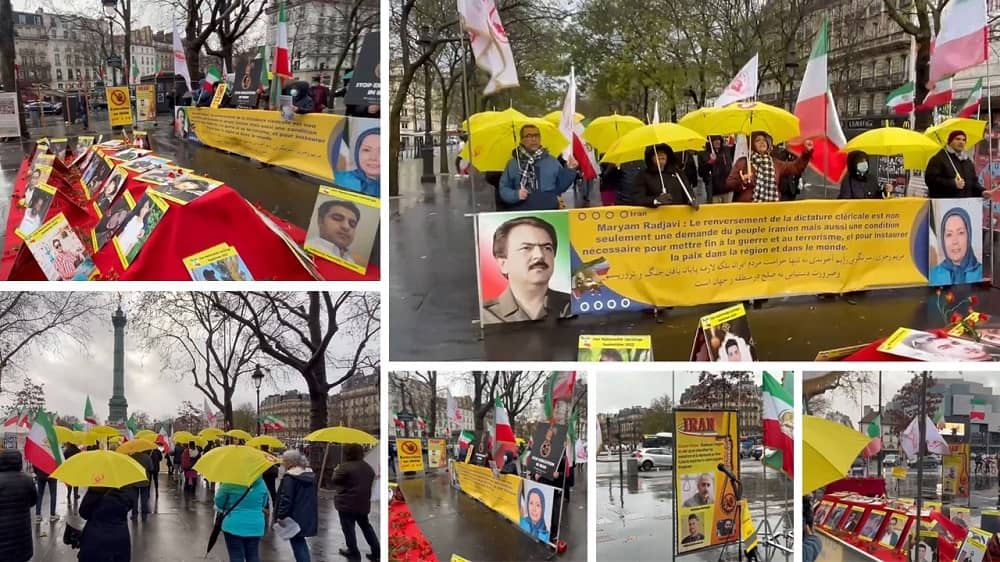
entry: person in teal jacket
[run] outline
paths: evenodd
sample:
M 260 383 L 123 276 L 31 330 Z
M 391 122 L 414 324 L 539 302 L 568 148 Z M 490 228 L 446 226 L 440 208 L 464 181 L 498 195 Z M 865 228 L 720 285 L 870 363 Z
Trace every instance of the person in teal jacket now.
M 973 234 L 980 235 L 974 231 L 970 216 L 963 208 L 955 207 L 948 210 L 943 216 L 938 233 L 942 250 L 944 254 L 944 259 L 930 270 L 929 281 L 932 286 L 972 283 L 983 281 L 983 269 L 982 265 L 975 255 L 972 240 Z
M 570 157 L 565 167 L 548 153 L 541 143 L 540 131 L 536 126 L 528 124 L 523 126 L 520 131 L 520 143 L 506 167 L 499 181 L 498 189 L 501 200 L 510 206 L 510 210 L 554 210 L 559 208 L 558 196 L 572 187 L 577 179 L 577 162 Z
M 264 516 L 264 510 L 269 498 L 268 490 L 261 476 L 251 486 L 246 496 L 240 502 L 240 497 L 247 491 L 246 487 L 233 484 L 221 484 L 216 492 L 215 505 L 217 510 L 225 512 L 235 505 L 234 509 L 223 521 L 222 526 L 230 562 L 260 562 L 259 551 L 260 538 L 265 534 L 266 523 Z

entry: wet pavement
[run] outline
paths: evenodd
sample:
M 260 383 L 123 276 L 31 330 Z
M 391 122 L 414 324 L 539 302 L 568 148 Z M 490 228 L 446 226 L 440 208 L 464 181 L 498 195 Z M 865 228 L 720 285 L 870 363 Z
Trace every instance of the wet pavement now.
M 921 488 L 924 501 L 940 501 L 945 509 L 950 505 L 961 507 L 971 507 L 975 511 L 981 509 L 997 509 L 1000 504 L 1000 489 L 997 475 L 972 474 L 969 481 L 971 492 L 968 498 L 961 498 L 943 497 L 941 491 L 941 468 L 935 469 L 925 469 Z M 883 467 L 883 473 L 886 483 L 886 491 L 888 496 L 894 498 L 902 497 L 907 498 L 917 498 L 917 472 L 915 467 L 909 467 L 906 479 L 898 479 L 891 476 L 891 469 Z M 877 468 L 873 464 L 869 472 L 873 477 L 877 472 Z
M 630 483 L 626 466 L 624 481 L 619 476 L 619 464 L 617 456 L 600 455 L 597 464 L 597 529 L 596 538 L 598 559 L 612 561 L 658 561 L 671 559 L 674 554 L 673 473 L 668 469 L 640 473 Z M 791 529 L 781 523 L 783 510 L 788 512 L 787 521 L 797 524 L 798 520 L 791 518 L 793 502 L 791 480 L 769 468 L 766 479 L 761 463 L 749 460 L 741 461 L 741 478 L 753 521 L 759 526 L 766 518 L 772 530 L 780 534 Z M 780 562 L 791 562 L 792 556 L 776 549 L 762 545 L 758 551 L 759 559 Z M 719 561 L 721 547 L 682 556 L 684 560 Z M 735 543 L 724 551 L 726 560 L 738 560 L 737 547 Z M 781 541 L 781 545 L 792 546 L 787 542 Z M 758 536 L 764 533 L 758 526 Z
M 520 323 L 515 329 L 493 325 L 483 335 L 478 325 L 478 299 L 472 218 L 467 213 L 494 211 L 493 190 L 480 180 L 475 181 L 475 204 L 470 180 L 439 175 L 437 185 L 420 184 L 420 160 L 411 159 L 400 161 L 400 196 L 390 200 L 390 253 L 392 260 L 390 283 L 391 332 L 390 359 L 400 361 L 521 361 L 576 361 L 579 334 L 651 334 L 654 358 L 663 361 L 688 361 L 699 318 L 733 303 L 725 303 L 668 310 L 658 324 L 651 314 L 632 312 L 601 316 L 583 316 L 554 323 Z M 811 361 L 821 351 L 865 343 L 888 336 L 899 327 L 936 328 L 943 324 L 934 304 L 934 292 L 927 288 L 887 289 L 822 300 L 814 295 L 771 299 L 748 313 L 759 360 Z M 1000 313 L 1000 292 L 981 286 L 965 286 L 955 291 L 960 298 L 973 293 L 979 296 L 983 313 Z M 808 189 L 806 195 L 819 197 L 836 195 L 829 189 Z M 579 197 L 575 206 L 587 204 Z M 590 199 L 599 202 L 596 192 Z
M 447 562 L 455 554 L 474 561 L 510 561 L 529 562 L 549 560 L 552 553 L 551 548 L 531 538 L 512 523 L 471 497 L 451 487 L 448 473 L 443 471 L 420 478 L 406 478 L 399 484 L 413 516 L 440 561 Z M 564 503 L 560 523 L 560 538 L 568 544 L 566 552 L 554 558 L 561 562 L 587 562 L 587 473 L 578 465 L 575 485 L 570 495 L 570 502 Z
M 146 521 L 129 522 L 129 527 L 132 540 L 132 560 L 146 562 L 193 562 L 197 561 L 228 562 L 224 538 L 220 536 L 210 555 L 206 557 L 205 552 L 214 519 L 211 493 L 202 485 L 194 497 L 185 497 L 177 491 L 164 472 L 160 476 L 160 498 L 150 497 L 151 513 Z M 59 483 L 57 511 L 61 520 L 51 523 L 48 517 L 48 490 L 42 506 L 43 522 L 34 524 L 35 539 L 34 544 L 34 562 L 76 562 L 78 552 L 63 544 L 62 540 L 68 514 L 74 525 L 83 525 L 74 511 L 78 505 L 72 507 L 67 504 L 66 487 Z M 307 539 L 313 562 L 333 562 L 346 559 L 337 554 L 338 549 L 346 547 L 336 511 L 333 506 L 333 492 L 322 490 L 319 499 L 319 536 Z M 269 530 L 260 543 L 261 562 L 290 562 L 293 558 L 289 543 L 278 538 Z M 380 515 L 375 501 L 370 521 L 377 525 Z M 369 552 L 359 530 L 359 545 L 363 553 Z

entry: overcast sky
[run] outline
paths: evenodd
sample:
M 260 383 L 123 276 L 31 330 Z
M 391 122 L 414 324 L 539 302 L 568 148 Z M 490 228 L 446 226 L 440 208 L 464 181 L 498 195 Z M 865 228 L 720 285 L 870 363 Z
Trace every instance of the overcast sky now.
M 629 373 L 607 372 L 595 374 L 596 382 L 592 388 L 596 401 L 596 409 L 598 413 L 614 413 L 621 409 L 638 405 L 648 407 L 653 400 L 667 394 L 672 396 L 675 403 L 688 387 L 697 384 L 700 372 L 674 372 L 659 372 Z M 762 372 L 752 373 L 752 380 L 759 385 L 762 380 Z

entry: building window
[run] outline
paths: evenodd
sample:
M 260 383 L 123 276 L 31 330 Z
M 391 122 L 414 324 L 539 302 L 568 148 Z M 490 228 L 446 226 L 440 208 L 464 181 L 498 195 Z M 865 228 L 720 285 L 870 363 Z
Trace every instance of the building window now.
M 57 80 L 62 80 L 62 69 L 58 69 L 58 67 L 56 71 Z
M 59 66 L 61 64 L 60 60 L 60 56 L 58 52 L 56 52 L 54 56 L 55 61 L 55 65 Z

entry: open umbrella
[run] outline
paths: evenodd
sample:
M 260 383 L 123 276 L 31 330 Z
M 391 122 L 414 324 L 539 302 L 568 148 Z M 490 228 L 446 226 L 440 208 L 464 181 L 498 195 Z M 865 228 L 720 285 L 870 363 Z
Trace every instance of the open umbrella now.
M 495 122 L 501 122 L 505 120 L 522 119 L 528 119 L 527 115 L 513 108 L 509 108 L 502 111 L 485 111 L 471 115 L 467 120 L 461 123 L 460 128 L 465 131 L 470 131 L 474 134 L 476 130 L 484 127 Z
M 190 441 L 199 447 L 204 449 L 208 444 L 208 439 L 204 437 L 196 436 Z
M 197 435 L 198 436 L 206 439 L 213 440 L 217 439 L 225 433 L 222 430 L 217 428 L 207 428 L 200 431 Z
M 104 425 L 99 425 L 91 429 L 89 432 L 102 438 L 107 437 L 113 437 L 121 435 L 118 430 L 112 427 Z
M 558 126 L 560 123 L 562 116 L 562 110 L 555 110 L 545 115 L 543 118 L 544 119 Z M 574 115 L 574 122 L 578 123 L 582 122 L 586 117 L 582 114 L 577 111 Z
M 925 135 L 906 129 L 895 127 L 883 127 L 867 131 L 853 138 L 842 148 L 842 152 L 861 151 L 871 155 L 902 155 L 904 159 L 904 166 L 908 169 L 924 169 L 929 159 L 942 148 Z
M 51 477 L 70 486 L 81 487 L 96 487 L 119 488 L 146 480 L 147 476 L 145 468 L 129 456 L 105 450 L 82 451 L 67 459 L 52 472 Z
M 158 434 L 152 431 L 147 429 L 148 430 L 142 430 L 135 434 L 135 439 L 144 439 L 155 442 L 158 436 Z
M 72 442 L 78 445 L 84 446 L 95 445 L 99 441 L 99 437 L 91 433 L 87 433 L 80 431 L 74 431 L 74 439 Z
M 676 151 L 703 149 L 706 138 L 699 133 L 681 125 L 670 123 L 659 123 L 639 127 L 626 134 L 613 145 L 602 158 L 602 162 L 620 164 L 644 159 L 644 152 L 647 147 L 659 144 L 666 144 Z
M 157 448 L 157 444 L 145 439 L 135 439 L 127 442 L 117 448 L 115 452 L 116 452 L 128 455 L 140 452 L 153 450 Z
M 234 484 L 241 486 L 249 486 L 269 468 L 280 461 L 276 457 L 252 447 L 242 445 L 226 445 L 211 450 L 200 457 L 193 468 L 209 481 Z
M 558 156 L 569 143 L 557 126 L 543 119 L 527 117 L 521 118 L 504 118 L 502 119 L 492 119 L 482 127 L 475 127 L 471 133 L 470 142 L 465 145 L 460 153 L 461 158 L 470 162 L 481 172 L 492 171 L 503 171 L 512 157 L 512 153 L 520 143 L 520 129 L 526 125 L 532 125 L 538 128 L 541 135 L 541 143 L 551 155 Z
M 285 448 L 285 444 L 277 438 L 269 435 L 261 435 L 253 438 L 247 441 L 246 445 L 252 447 L 258 448 L 263 445 L 267 446 L 271 449 L 280 449 Z
M 244 430 L 240 429 L 234 429 L 224 433 L 223 435 L 234 438 L 242 440 L 245 442 L 253 438 L 251 434 Z
M 195 435 L 185 430 L 174 432 L 173 439 L 175 443 L 190 443 L 195 439 Z
M 799 118 L 783 109 L 760 102 L 740 102 L 721 108 L 703 108 L 685 115 L 678 123 L 700 133 L 704 136 L 738 134 L 749 135 L 754 132 L 761 131 L 767 133 L 776 144 L 800 136 Z
M 373 445 L 378 443 L 378 439 L 367 433 L 356 429 L 343 426 L 337 426 L 320 429 L 310 433 L 303 439 L 307 441 L 344 444 L 350 444 Z M 323 459 L 321 464 L 320 479 L 320 485 L 321 487 L 329 450 L 329 445 L 325 446 Z M 341 457 L 343 450 L 341 449 Z
M 802 472 L 803 484 L 802 493 L 807 494 L 830 483 L 845 478 L 853 462 L 872 439 L 861 433 L 839 423 L 806 414 L 803 418 L 803 468 Z
M 613 144 L 626 134 L 633 130 L 645 125 L 640 119 L 632 116 L 615 114 L 608 116 L 599 117 L 590 122 L 584 130 L 582 138 L 596 149 L 600 153 L 605 153 L 611 148 Z
M 56 434 L 57 438 L 60 443 L 67 443 L 76 442 L 77 437 L 72 429 L 62 426 L 58 426 L 58 425 L 53 428 Z
M 950 118 L 937 125 L 928 128 L 923 134 L 935 141 L 942 147 L 947 145 L 947 139 L 952 132 L 958 131 L 964 133 L 967 139 L 966 146 L 973 147 L 985 138 L 987 122 L 982 120 L 966 118 Z

